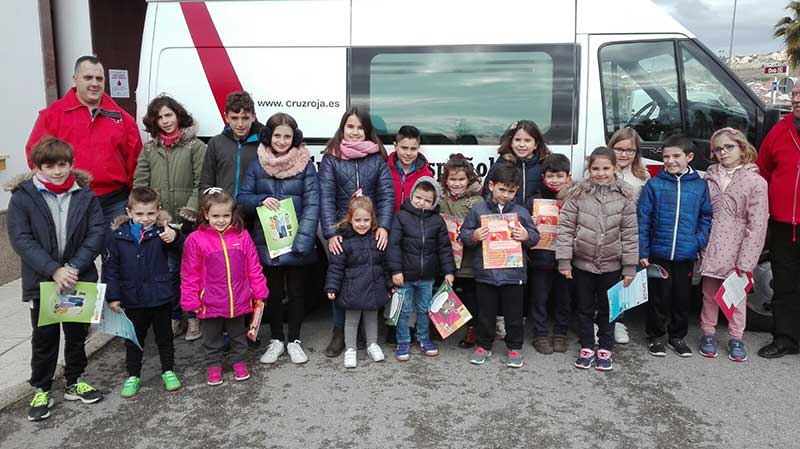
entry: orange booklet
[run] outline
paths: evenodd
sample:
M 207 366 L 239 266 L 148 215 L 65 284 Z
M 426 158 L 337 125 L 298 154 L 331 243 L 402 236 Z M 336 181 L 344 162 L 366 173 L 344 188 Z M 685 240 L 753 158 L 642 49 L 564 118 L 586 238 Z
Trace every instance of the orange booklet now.
M 532 215 L 533 220 L 540 237 L 538 244 L 532 248 L 554 251 L 556 241 L 560 210 L 560 201 L 553 199 L 533 199 Z
M 518 216 L 515 212 L 510 214 L 494 214 L 481 216 L 481 227 L 486 226 L 489 228 L 489 235 L 483 242 L 482 248 L 483 252 L 483 264 L 485 269 L 508 268 L 512 268 L 523 267 L 523 255 L 521 242 L 513 239 L 511 235 L 511 231 L 512 227 L 520 227 Z
M 264 307 L 265 305 L 263 301 L 258 301 L 255 306 L 253 310 L 252 317 L 247 333 L 247 337 L 252 341 L 256 341 L 261 323 Z
M 442 214 L 441 215 L 446 224 L 450 241 L 452 246 L 456 266 L 456 270 L 461 268 L 463 256 L 463 245 L 459 237 L 462 225 L 464 220 L 454 215 Z

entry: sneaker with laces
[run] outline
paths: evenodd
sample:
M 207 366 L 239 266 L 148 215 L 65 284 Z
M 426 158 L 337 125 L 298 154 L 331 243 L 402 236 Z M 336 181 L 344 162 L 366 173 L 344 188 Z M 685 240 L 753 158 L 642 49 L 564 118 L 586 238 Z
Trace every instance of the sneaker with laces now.
M 376 343 L 372 343 L 367 347 L 367 351 L 369 355 L 374 362 L 380 362 L 384 360 L 385 356 L 380 346 Z
M 30 404 L 28 416 L 28 421 L 40 421 L 46 419 L 50 416 L 50 409 L 54 405 L 54 401 L 49 392 L 38 388 L 37 389 Z
M 496 319 L 496 339 L 499 340 L 504 340 L 506 337 L 507 333 L 506 331 L 504 317 L 499 315 Z
M 357 350 L 354 348 L 348 348 L 344 354 L 344 367 L 350 369 L 357 367 Z
M 651 355 L 657 357 L 666 357 L 666 350 L 663 341 L 660 339 L 652 339 L 648 344 L 648 350 Z
M 222 366 L 211 366 L 213 367 L 208 367 L 207 372 L 207 384 L 213 386 L 219 385 L 223 384 L 222 370 Z
M 595 352 L 591 349 L 587 348 L 581 348 L 579 355 L 574 364 L 576 368 L 583 369 L 589 369 L 594 361 Z
M 595 365 L 596 370 L 603 371 L 609 371 L 613 369 L 612 358 L 612 352 L 608 350 L 604 349 L 599 349 L 596 354 Z
M 472 354 L 469 359 L 470 364 L 480 365 L 484 364 L 489 357 L 491 356 L 492 352 L 481 347 L 478 347 Z
M 167 392 L 168 391 L 175 391 L 181 388 L 182 385 L 174 371 L 169 370 L 162 373 L 162 381 Z
M 277 361 L 278 357 L 284 353 L 284 343 L 276 339 L 272 339 L 267 349 L 260 359 L 260 362 L 266 364 L 271 364 Z
M 437 345 L 433 343 L 429 340 L 424 340 L 419 342 L 419 346 L 423 353 L 427 356 L 433 357 L 438 355 L 438 349 Z
M 246 362 L 240 362 L 232 364 L 232 368 L 234 372 L 234 377 L 236 381 L 242 381 L 246 380 L 250 378 L 250 374 L 248 366 Z
M 184 322 L 180 319 L 172 319 L 171 323 L 171 327 L 173 336 L 173 338 L 177 337 L 181 335 L 186 331 L 186 327 Z
M 186 341 L 192 341 L 200 339 L 203 335 L 203 333 L 200 324 L 200 320 L 196 318 L 188 318 L 187 321 L 187 327 L 185 337 L 184 337 Z
M 396 359 L 400 361 L 407 361 L 410 356 L 410 344 L 407 342 L 402 342 L 397 344 L 395 354 Z
M 625 324 L 617 322 L 614 327 L 614 338 L 616 343 L 621 344 L 629 344 L 630 340 L 627 328 Z
M 121 397 L 126 398 L 130 398 L 135 396 L 138 392 L 140 385 L 141 379 L 137 376 L 131 376 L 126 379 L 123 385 L 121 392 Z
M 670 338 L 668 341 L 668 347 L 681 357 L 690 357 L 694 354 L 689 347 L 683 339 L 675 338 Z
M 718 355 L 717 347 L 717 343 L 713 335 L 705 335 L 700 339 L 699 348 L 699 352 L 704 356 L 710 358 L 716 358 Z
M 287 351 L 293 364 L 302 364 L 307 362 L 308 358 L 301 346 L 301 340 L 296 340 L 287 344 Z
M 522 367 L 524 363 L 523 361 L 523 357 L 520 351 L 516 350 L 509 350 L 508 357 L 506 365 L 512 368 L 518 368 Z
M 728 343 L 728 350 L 729 354 L 728 356 L 731 361 L 739 362 L 743 362 L 748 360 L 748 356 L 745 347 L 744 343 L 740 340 L 731 338 Z
M 79 400 L 85 404 L 96 403 L 103 399 L 103 394 L 98 390 L 89 384 L 79 379 L 78 382 L 67 387 L 64 395 L 64 399 L 70 401 L 75 401 Z

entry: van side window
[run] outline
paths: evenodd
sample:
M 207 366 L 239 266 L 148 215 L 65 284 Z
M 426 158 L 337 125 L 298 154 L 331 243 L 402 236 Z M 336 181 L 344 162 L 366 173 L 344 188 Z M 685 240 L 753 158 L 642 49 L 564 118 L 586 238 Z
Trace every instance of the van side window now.
M 351 52 L 351 104 L 369 107 L 375 127 L 386 143 L 391 142 L 397 129 L 404 124 L 413 124 L 421 130 L 423 144 L 497 145 L 503 133 L 512 122 L 522 119 L 533 119 L 541 128 L 548 142 L 554 144 L 570 144 L 573 139 L 576 102 L 574 98 L 576 65 L 574 44 L 563 45 L 451 47 L 353 48 Z

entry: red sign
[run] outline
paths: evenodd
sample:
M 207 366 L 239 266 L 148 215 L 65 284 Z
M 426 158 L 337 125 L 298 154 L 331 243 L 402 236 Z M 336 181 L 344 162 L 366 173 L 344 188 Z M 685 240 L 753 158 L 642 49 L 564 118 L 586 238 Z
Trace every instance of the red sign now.
M 788 73 L 788 66 L 786 65 L 783 65 L 779 66 L 765 66 L 764 69 L 764 74 L 783 74 Z

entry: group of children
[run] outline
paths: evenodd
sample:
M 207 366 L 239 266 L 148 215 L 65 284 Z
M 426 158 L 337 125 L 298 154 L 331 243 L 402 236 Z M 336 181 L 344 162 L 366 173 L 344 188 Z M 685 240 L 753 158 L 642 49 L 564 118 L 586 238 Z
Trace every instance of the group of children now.
M 306 267 L 319 262 L 315 241 L 319 223 L 330 253 L 324 292 L 333 303 L 334 329 L 326 356 L 344 355 L 344 367 L 356 368 L 359 324 L 363 325 L 368 355 L 376 363 L 386 358 L 377 340 L 378 312 L 397 288 L 405 298 L 396 327 L 396 360 L 409 360 L 411 350 L 410 320 L 416 311 L 415 341 L 426 356 L 438 355 L 438 346 L 431 341 L 428 315 L 437 279 L 451 285 L 475 319 L 459 346 L 474 349 L 468 362 L 481 366 L 491 355 L 501 315 L 509 367 L 523 367 L 524 319 L 527 296 L 534 334 L 533 344 L 539 353 L 566 352 L 570 309 L 574 305 L 580 346 L 575 367 L 611 370 L 615 323 L 609 321 L 607 290 L 617 282 L 630 284 L 639 265 L 658 264 L 669 272 L 668 280 L 651 280 L 646 329 L 651 355 L 665 356 L 663 336 L 678 355 L 692 355 L 687 343 L 689 283 L 694 261 L 702 254 L 703 302 L 701 353 L 715 358 L 716 290 L 729 273 L 753 271 L 766 231 L 766 184 L 754 168 L 755 151 L 740 132 L 726 127 L 713 135 L 710 146 L 717 161 L 704 181 L 690 165 L 695 148 L 688 138 L 673 135 L 664 142 L 664 168 L 651 180 L 641 164 L 638 134 L 623 128 L 589 157 L 584 181 L 572 186 L 570 162 L 564 155 L 551 154 L 536 123 L 525 120 L 512 124 L 501 139 L 498 162 L 492 165 L 483 184 L 466 156 L 451 154 L 438 181 L 419 150 L 421 135 L 414 126 L 403 126 L 397 134 L 394 153 L 388 155 L 365 110 L 351 108 L 327 146 L 318 173 L 295 120 L 284 112 L 273 115 L 263 126 L 255 120 L 253 101 L 243 92 L 230 94 L 226 107 L 227 127 L 204 148 L 195 137 L 196 127 L 190 116 L 175 100 L 156 99 L 143 120 L 153 139 L 142 155 L 125 214 L 106 230 L 97 203 L 80 171 L 72 170 L 74 156 L 68 143 L 46 137 L 30 152 L 34 172 L 17 180 L 9 208 L 10 239 L 22 259 L 23 299 L 32 303 L 33 352 L 31 384 L 37 388 L 29 414 L 31 421 L 47 418 L 52 402 L 50 391 L 58 350 L 58 325 L 37 327 L 38 283 L 51 280 L 66 290 L 78 281 L 97 282 L 94 260 L 105 246 L 102 270 L 110 309 L 127 314 L 142 345 L 149 328 L 153 327 L 166 391 L 181 388 L 173 364 L 173 337 L 181 323 L 181 309 L 189 314 L 191 339 L 202 338 L 209 386 L 223 384 L 223 362 L 226 349 L 236 381 L 251 377 L 246 360 L 248 316 L 263 301 L 270 319 L 271 339 L 260 362 L 273 363 L 286 351 L 294 364 L 308 361 L 300 340 Z M 491 231 L 480 217 L 492 214 L 517 214 L 509 234 L 527 253 L 527 261 L 519 268 L 487 268 L 480 247 Z M 83 347 L 88 325 L 65 322 L 67 398 L 96 403 L 103 395 L 80 378 L 87 361 Z M 293 204 L 299 225 L 290 252 L 272 258 L 256 210 L 260 206 L 276 211 L 287 198 Z M 530 211 L 536 198 L 559 199 L 561 209 L 555 250 L 534 249 L 540 237 Z M 126 341 L 127 378 L 122 387 L 123 398 L 138 394 L 143 350 Z M 746 361 L 743 342 L 744 307 L 730 321 L 729 357 Z M 440 213 L 463 219 L 458 237 L 463 245 L 463 262 L 457 269 L 447 227 Z M 548 331 L 548 302 L 554 302 L 553 338 Z M 288 315 L 288 340 L 283 331 L 284 308 Z M 192 218 L 177 226 L 173 217 Z M 169 164 L 183 166 L 177 175 Z

